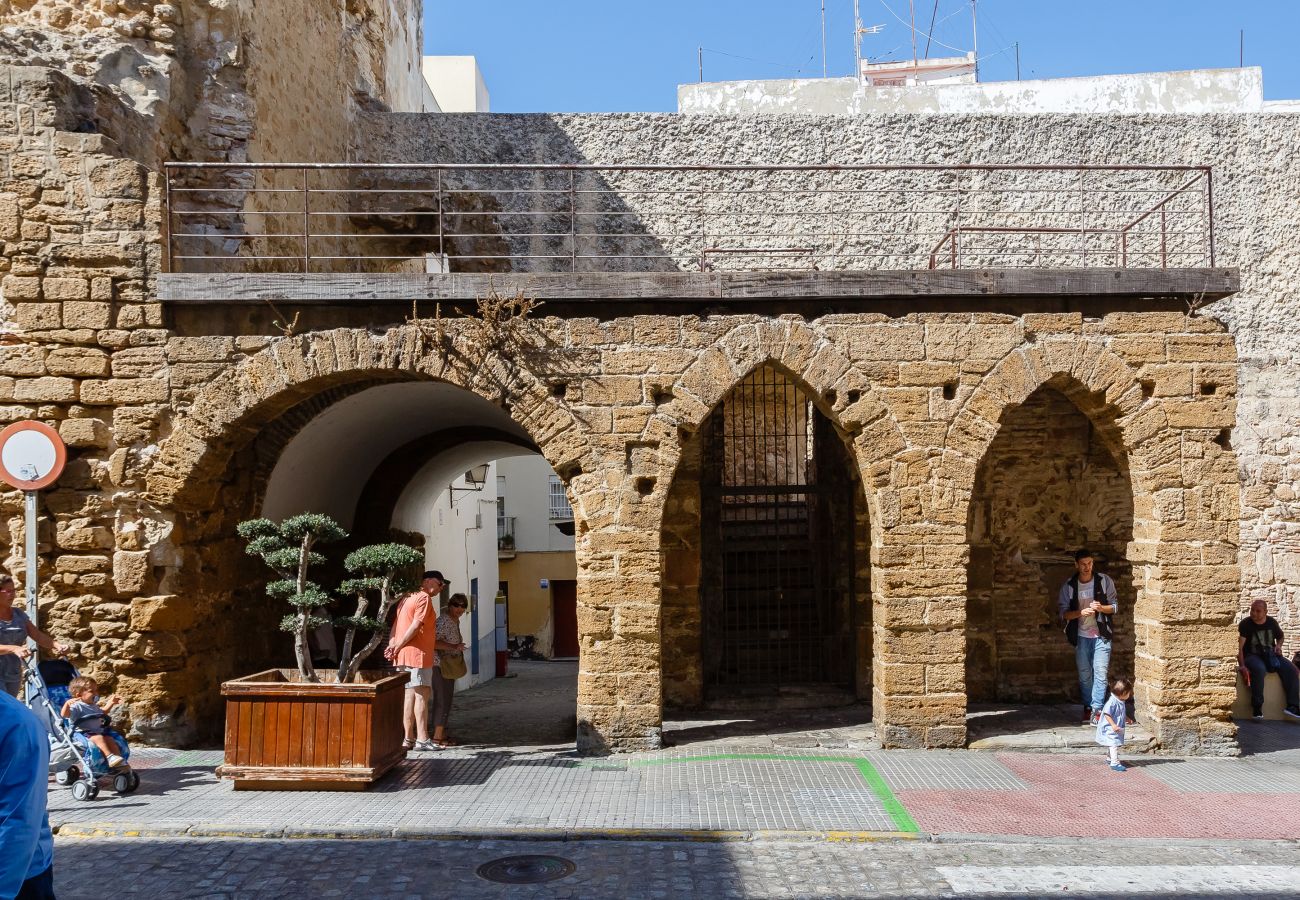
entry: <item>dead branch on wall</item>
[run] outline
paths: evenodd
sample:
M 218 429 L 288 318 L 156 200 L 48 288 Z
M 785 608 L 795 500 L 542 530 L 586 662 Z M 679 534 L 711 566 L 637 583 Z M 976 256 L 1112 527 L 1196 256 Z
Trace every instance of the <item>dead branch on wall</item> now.
M 434 316 L 420 316 L 417 303 L 413 302 L 411 314 L 407 318 L 407 324 L 418 331 L 421 354 L 431 349 L 439 354 L 445 365 L 460 370 L 467 379 L 486 378 L 493 380 L 502 403 L 518 385 L 518 359 L 528 351 L 529 343 L 524 337 L 528 319 L 543 303 L 520 291 L 508 296 L 490 288 L 487 294 L 476 299 L 474 309 L 453 308 L 458 317 L 450 319 L 443 316 L 440 304 L 435 304 Z M 449 338 L 449 331 L 455 331 L 461 340 Z M 498 361 L 500 366 L 489 364 Z

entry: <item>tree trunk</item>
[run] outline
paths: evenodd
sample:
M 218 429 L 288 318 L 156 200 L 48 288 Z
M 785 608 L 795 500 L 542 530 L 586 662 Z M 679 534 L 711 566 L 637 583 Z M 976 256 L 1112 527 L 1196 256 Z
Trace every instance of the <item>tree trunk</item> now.
M 300 607 L 295 635 L 295 653 L 300 672 L 306 682 L 320 682 L 312 662 L 307 638 L 312 607 Z M 297 592 L 300 599 L 303 595 L 306 589 L 310 549 L 315 539 L 309 534 L 304 536 L 300 550 L 300 558 L 297 579 Z

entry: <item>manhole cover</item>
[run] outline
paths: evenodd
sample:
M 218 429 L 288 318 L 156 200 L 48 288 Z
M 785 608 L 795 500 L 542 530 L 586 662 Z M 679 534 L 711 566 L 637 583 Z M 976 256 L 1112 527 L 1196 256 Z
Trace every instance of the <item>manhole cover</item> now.
M 572 861 L 560 857 L 541 855 L 521 855 L 502 858 L 481 865 L 477 870 L 478 876 L 493 882 L 508 884 L 537 884 L 557 880 L 571 875 L 577 868 Z

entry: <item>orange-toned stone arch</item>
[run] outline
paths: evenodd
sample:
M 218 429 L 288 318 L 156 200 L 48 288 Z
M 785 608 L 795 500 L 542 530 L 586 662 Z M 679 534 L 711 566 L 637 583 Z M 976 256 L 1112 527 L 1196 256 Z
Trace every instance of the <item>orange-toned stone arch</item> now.
M 977 468 L 997 433 L 1002 416 L 1044 386 L 1064 394 L 1092 423 L 1104 444 L 1132 481 L 1134 524 L 1128 559 L 1134 565 L 1137 693 L 1139 712 L 1165 746 L 1195 752 L 1221 752 L 1232 745 L 1233 730 L 1227 716 L 1231 702 L 1231 625 L 1239 578 L 1236 551 L 1238 485 L 1235 455 L 1224 438 L 1233 422 L 1215 397 L 1153 397 L 1140 369 L 1111 349 L 1102 335 L 1047 338 L 1024 346 L 1007 355 L 984 377 L 949 425 L 943 461 L 939 467 L 955 501 L 954 520 L 966 521 Z M 965 557 L 953 560 L 964 578 Z
M 877 489 L 887 484 L 893 458 L 906 447 L 902 432 L 870 381 L 836 343 L 797 319 L 740 323 L 725 333 L 671 385 L 672 399 L 660 408 L 671 437 L 661 455 L 665 486 L 660 516 L 662 634 L 666 645 L 682 646 L 664 659 L 665 694 L 674 704 L 689 707 L 701 701 L 699 630 L 698 459 L 701 449 L 697 432 L 705 420 L 739 384 L 763 366 L 778 370 L 799 387 L 844 438 L 845 449 L 861 485 L 862 501 L 859 505 L 858 597 L 869 597 L 869 562 L 876 531 L 867 525 L 878 513 Z M 870 654 L 869 615 L 863 612 L 859 629 L 858 652 Z M 859 678 L 864 680 L 870 671 L 869 659 L 859 662 Z M 869 681 L 859 680 L 859 690 L 869 691 Z
M 234 521 L 253 510 L 243 508 L 258 489 L 246 473 L 232 472 L 233 461 L 266 425 L 305 401 L 392 382 L 427 381 L 453 385 L 502 406 L 535 443 L 554 469 L 567 479 L 576 525 L 585 533 L 587 508 L 605 503 L 604 492 L 593 487 L 611 467 L 569 406 L 522 364 L 507 363 L 495 355 L 473 354 L 473 365 L 461 361 L 473 352 L 461 335 L 451 335 L 451 347 L 434 347 L 430 336 L 411 326 L 376 334 L 362 329 L 335 329 L 280 340 L 238 362 L 212 380 L 176 417 L 145 479 L 150 499 L 169 529 L 170 564 L 177 570 L 170 583 L 177 596 L 168 626 L 192 656 L 210 650 L 223 653 L 214 620 L 234 613 L 232 589 L 223 575 L 241 569 L 238 541 L 232 538 Z M 193 690 L 189 700 L 193 713 L 220 721 L 213 683 Z M 251 660 L 258 651 L 255 639 L 244 654 Z M 579 544 L 578 561 L 581 569 L 587 547 Z M 210 671 L 208 675 L 222 677 L 238 673 Z M 586 585 L 579 577 L 580 603 Z M 609 736 L 595 733 L 596 740 L 609 741 Z

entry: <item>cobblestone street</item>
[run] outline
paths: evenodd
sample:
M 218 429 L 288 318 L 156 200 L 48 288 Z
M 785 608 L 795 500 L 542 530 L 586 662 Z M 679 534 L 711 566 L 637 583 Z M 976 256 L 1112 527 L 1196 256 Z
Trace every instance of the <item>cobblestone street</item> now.
M 223 839 L 65 839 L 58 840 L 56 880 L 60 900 L 87 900 L 124 895 L 162 898 L 459 898 L 536 897 L 574 898 L 883 897 L 908 898 L 968 896 L 1097 898 L 1125 896 L 1196 898 L 1239 896 L 1263 899 L 1300 897 L 1300 846 L 1283 844 L 1166 847 L 1144 842 L 1109 844 L 1086 852 L 1063 844 L 890 842 L 844 843 L 771 841 L 715 843 L 612 841 L 550 842 L 470 841 L 254 841 Z M 538 885 L 495 884 L 475 873 L 479 865 L 519 854 L 558 856 L 575 864 L 571 875 Z M 1101 866 L 1088 860 L 1103 855 Z

